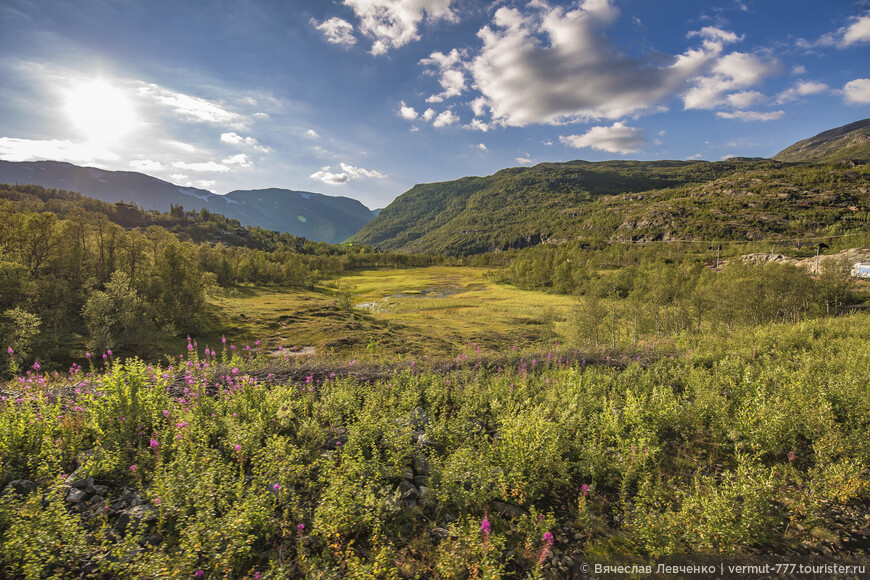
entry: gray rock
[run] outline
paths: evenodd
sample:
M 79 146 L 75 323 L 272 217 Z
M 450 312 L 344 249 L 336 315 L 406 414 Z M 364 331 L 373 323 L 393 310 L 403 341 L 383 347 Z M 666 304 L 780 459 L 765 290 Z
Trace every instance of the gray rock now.
M 34 493 L 39 489 L 36 483 L 30 480 L 24 479 L 20 479 L 18 480 L 13 480 L 6 486 L 2 495 L 9 493 L 25 496 Z
M 80 477 L 68 482 L 69 487 L 85 490 L 93 487 L 94 483 L 94 479 L 91 477 Z
M 518 507 L 503 502 L 495 501 L 492 504 L 493 510 L 499 515 L 515 518 L 522 517 L 525 513 L 525 511 Z
M 402 480 L 398 487 L 398 491 L 402 499 L 409 499 L 416 500 L 420 495 L 419 491 L 413 484 L 406 480 Z
M 417 507 L 417 503 L 415 500 L 411 499 L 405 499 L 407 500 L 402 500 L 402 507 L 405 509 L 412 509 L 416 507 Z
M 420 476 L 415 476 L 413 479 L 413 483 L 419 487 L 422 486 L 428 486 L 429 484 L 429 476 L 419 475 Z
M 431 467 L 427 459 L 422 454 L 414 453 L 413 455 L 414 469 L 417 474 L 425 476 L 431 475 Z
M 67 496 L 66 501 L 73 503 L 79 503 L 83 502 L 87 500 L 89 496 L 88 492 L 82 489 L 76 488 L 72 488 Z
M 107 486 L 101 485 L 94 485 L 87 490 L 97 495 L 105 496 L 109 489 Z
M 432 498 L 433 494 L 430 488 L 422 485 L 419 488 L 419 500 L 426 500 Z
M 414 474 L 412 470 L 410 469 L 405 469 L 402 474 L 402 478 L 406 480 L 413 480 L 414 478 Z
M 429 417 L 420 407 L 416 407 L 411 413 L 409 418 L 410 426 L 416 431 L 422 430 L 429 422 Z

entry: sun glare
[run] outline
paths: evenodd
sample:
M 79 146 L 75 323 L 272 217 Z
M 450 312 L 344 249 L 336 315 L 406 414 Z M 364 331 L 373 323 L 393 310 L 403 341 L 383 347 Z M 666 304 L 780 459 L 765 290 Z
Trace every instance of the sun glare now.
M 65 100 L 65 110 L 75 128 L 82 133 L 88 142 L 105 144 L 116 141 L 131 131 L 136 124 L 137 118 L 132 103 L 124 92 L 102 80 L 93 80 L 78 84 L 67 92 Z

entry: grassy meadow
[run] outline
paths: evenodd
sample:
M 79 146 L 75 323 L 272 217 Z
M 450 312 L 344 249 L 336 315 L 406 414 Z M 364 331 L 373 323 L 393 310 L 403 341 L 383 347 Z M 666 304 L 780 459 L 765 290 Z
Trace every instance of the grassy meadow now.
M 493 282 L 487 268 L 434 266 L 422 268 L 363 270 L 326 283 L 312 290 L 254 286 L 241 286 L 218 292 L 210 298 L 216 318 L 206 337 L 215 345 L 222 335 L 238 343 L 260 340 L 271 348 L 314 347 L 318 352 L 345 353 L 363 350 L 371 354 L 406 354 L 443 356 L 462 344 L 476 342 L 494 351 L 515 346 L 544 348 L 564 329 L 565 313 L 577 303 L 572 297 L 525 290 Z

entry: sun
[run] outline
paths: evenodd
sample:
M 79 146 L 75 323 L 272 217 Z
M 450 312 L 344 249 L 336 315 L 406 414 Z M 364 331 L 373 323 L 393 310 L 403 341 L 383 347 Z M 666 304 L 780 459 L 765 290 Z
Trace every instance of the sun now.
M 73 126 L 91 143 L 108 144 L 115 142 L 133 130 L 137 123 L 137 116 L 132 103 L 124 92 L 103 80 L 90 80 L 73 86 L 65 95 L 65 110 Z

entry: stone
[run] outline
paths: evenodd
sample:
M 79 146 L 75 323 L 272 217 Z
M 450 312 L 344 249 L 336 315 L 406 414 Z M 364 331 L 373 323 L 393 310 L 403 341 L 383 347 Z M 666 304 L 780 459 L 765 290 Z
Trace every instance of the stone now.
M 417 474 L 426 476 L 431 475 L 431 467 L 427 459 L 423 455 L 416 453 L 413 454 L 414 469 Z
M 419 475 L 413 478 L 413 483 L 419 487 L 422 486 L 429 486 L 429 476 Z
M 89 496 L 88 492 L 82 489 L 76 488 L 72 488 L 66 498 L 67 502 L 75 503 L 79 503 L 83 502 L 87 500 Z
M 12 480 L 5 488 L 3 494 L 12 493 L 24 496 L 28 495 L 37 491 L 38 487 L 36 483 L 30 480 L 24 479 Z
M 94 483 L 94 479 L 91 477 L 83 477 L 81 478 L 77 478 L 69 482 L 70 487 L 85 490 L 93 487 Z
M 493 509 L 498 515 L 512 517 L 521 517 L 526 513 L 520 508 L 503 502 L 495 501 L 492 504 Z
M 406 480 L 402 480 L 398 487 L 398 491 L 402 499 L 411 499 L 416 500 L 420 495 L 419 491 L 413 484 Z

